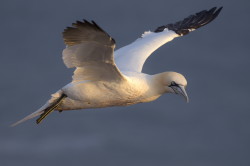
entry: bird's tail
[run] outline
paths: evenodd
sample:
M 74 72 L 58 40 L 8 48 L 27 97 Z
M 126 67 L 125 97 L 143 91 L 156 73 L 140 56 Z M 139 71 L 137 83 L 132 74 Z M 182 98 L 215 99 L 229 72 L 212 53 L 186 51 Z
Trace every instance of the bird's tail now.
M 36 111 L 27 116 L 22 119 L 11 125 L 11 127 L 13 127 L 20 124 L 21 123 L 28 120 L 38 116 L 40 115 L 40 117 L 36 120 L 37 124 L 41 122 L 45 117 L 55 109 L 56 109 L 61 102 L 62 102 L 65 97 L 67 97 L 60 89 L 59 91 L 53 94 L 52 95 L 51 99 L 44 105 Z

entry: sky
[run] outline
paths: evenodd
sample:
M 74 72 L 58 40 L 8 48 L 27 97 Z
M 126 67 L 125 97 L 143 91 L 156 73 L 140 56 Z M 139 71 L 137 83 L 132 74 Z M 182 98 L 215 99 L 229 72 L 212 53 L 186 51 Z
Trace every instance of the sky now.
M 246 0 L 177 0 L 133 1 L 109 0 L 103 1 L 91 0 L 58 0 L 50 1 L 24 0 L 26 1 L 10 0 L 1 2 L 0 9 L 0 18 L 1 22 L 0 31 L 1 40 L 0 73 L 2 77 L 0 84 L 1 89 L 0 112 L 0 165 L 8 166 L 19 165 L 32 166 L 57 165 L 64 166 L 71 165 L 146 166 L 212 166 L 233 166 L 237 165 L 250 166 L 250 122 L 249 87 L 250 37 L 249 28 L 250 2 Z M 176 39 L 160 48 L 148 59 L 142 71 L 149 74 L 154 74 L 166 71 L 175 71 L 183 74 L 188 82 L 187 90 L 190 100 L 188 104 L 179 96 L 172 94 L 167 94 L 152 102 L 125 107 L 119 107 L 73 111 L 60 113 L 54 112 L 38 126 L 33 119 L 11 129 L 9 125 L 34 111 L 44 104 L 52 94 L 71 81 L 73 69 L 67 69 L 64 65 L 60 54 L 65 47 L 62 38 L 62 30 L 77 20 L 87 19 L 95 21 L 116 40 L 116 49 L 135 41 L 144 31 L 153 30 L 159 26 L 181 20 L 190 15 L 205 9 L 209 9 L 215 6 L 224 7 L 220 15 L 211 23 L 183 37 Z

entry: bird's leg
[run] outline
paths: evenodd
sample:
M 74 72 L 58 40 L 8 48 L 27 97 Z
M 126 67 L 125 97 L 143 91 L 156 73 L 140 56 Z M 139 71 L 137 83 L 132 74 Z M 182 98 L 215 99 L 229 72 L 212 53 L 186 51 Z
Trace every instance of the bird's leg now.
M 53 104 L 44 110 L 44 114 L 43 112 L 38 119 L 36 121 L 37 124 L 41 123 L 41 121 L 45 118 L 59 106 L 59 104 L 61 104 L 63 100 L 63 99 L 67 97 L 67 95 L 63 94 L 62 95 L 62 96 L 56 100 Z

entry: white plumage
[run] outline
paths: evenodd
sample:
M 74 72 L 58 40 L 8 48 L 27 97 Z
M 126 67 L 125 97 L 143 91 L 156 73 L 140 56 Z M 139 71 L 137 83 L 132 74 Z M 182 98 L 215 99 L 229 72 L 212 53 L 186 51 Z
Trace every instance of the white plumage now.
M 173 31 L 166 28 L 165 30 L 159 33 L 149 32 L 144 33 L 141 38 L 138 39 L 134 42 L 130 44 L 115 51 L 115 60 L 116 64 L 120 70 L 131 71 L 141 72 L 144 64 L 147 58 L 157 49 L 166 43 L 174 39 L 174 38 L 180 36 Z
M 153 101 L 165 93 L 174 93 L 182 95 L 188 102 L 188 97 L 185 89 L 187 82 L 184 76 L 175 72 L 166 72 L 153 75 L 149 75 L 141 72 L 146 59 L 157 49 L 166 43 L 172 40 L 176 37 L 182 36 L 202 26 L 207 24 L 217 17 L 222 8 L 213 8 L 208 11 L 204 10 L 174 24 L 170 24 L 159 27 L 153 32 L 147 31 L 138 39 L 132 43 L 126 46 L 121 48 L 114 52 L 115 45 L 115 41 L 93 21 L 91 23 L 85 20 L 82 22 L 78 21 L 71 27 L 66 28 L 63 33 L 64 41 L 67 46 L 63 51 L 63 60 L 66 66 L 70 68 L 76 67 L 73 77 L 72 82 L 68 84 L 52 95 L 51 99 L 42 107 L 28 116 L 12 125 L 12 127 L 22 122 L 35 117 L 41 115 L 37 120 L 39 124 L 48 114 L 54 110 L 60 111 L 93 108 L 130 105 L 145 102 Z

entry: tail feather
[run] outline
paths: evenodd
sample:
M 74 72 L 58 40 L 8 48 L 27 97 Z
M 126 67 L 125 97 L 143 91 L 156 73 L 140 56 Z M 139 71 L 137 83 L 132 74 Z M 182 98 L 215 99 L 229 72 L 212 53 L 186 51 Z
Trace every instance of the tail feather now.
M 52 95 L 51 99 L 43 106 L 36 111 L 27 116 L 20 120 L 12 124 L 11 127 L 13 127 L 19 125 L 19 124 L 24 122 L 28 120 L 36 117 L 44 113 L 46 109 L 52 105 L 53 105 L 54 102 L 58 100 L 58 98 L 60 98 L 62 94 L 62 92 L 60 89 L 59 91 L 53 94 Z
M 27 116 L 20 120 L 12 124 L 11 127 L 13 127 L 19 125 L 19 124 L 24 122 L 28 120 L 36 117 L 44 113 L 44 111 L 49 105 L 49 103 L 46 103 L 46 104 L 36 111 Z

